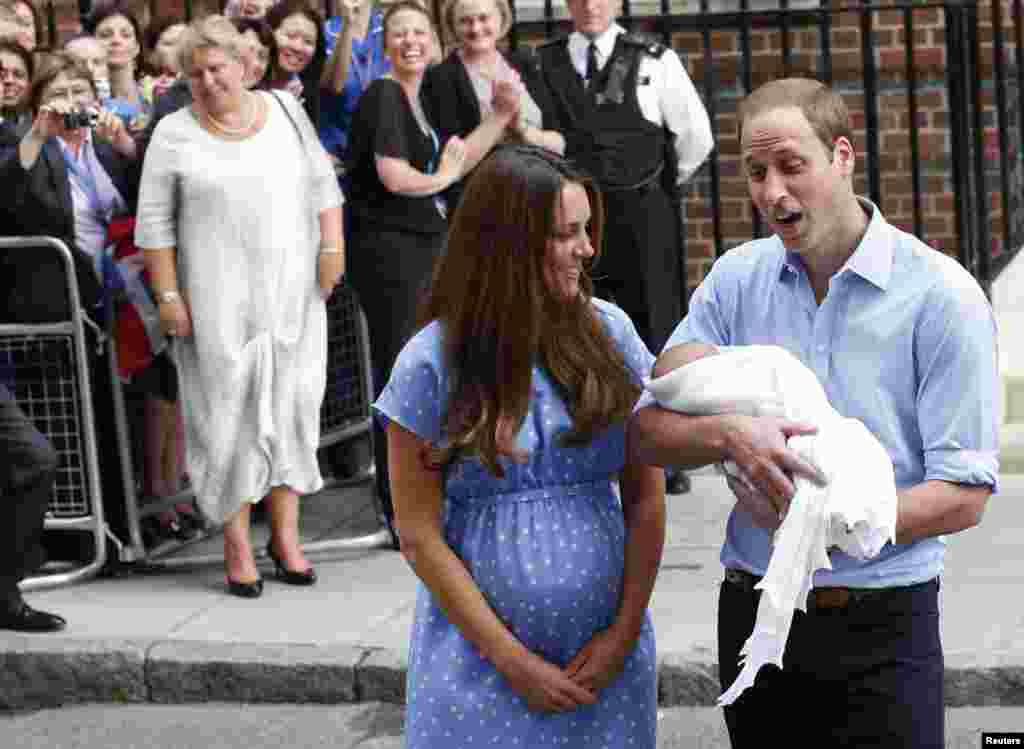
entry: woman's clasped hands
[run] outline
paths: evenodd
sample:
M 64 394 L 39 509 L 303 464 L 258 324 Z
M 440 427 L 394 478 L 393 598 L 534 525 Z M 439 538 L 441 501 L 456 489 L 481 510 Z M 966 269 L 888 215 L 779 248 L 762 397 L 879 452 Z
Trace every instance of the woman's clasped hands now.
M 614 624 L 612 626 L 595 634 L 591 640 L 577 653 L 566 667 L 565 672 L 576 683 L 596 693 L 609 686 L 624 670 L 627 659 L 635 648 L 639 633 L 631 636 Z
M 629 636 L 614 624 L 607 629 L 600 631 L 576 654 L 565 668 L 560 668 L 534 653 L 528 652 L 510 660 L 507 664 L 499 664 L 499 670 L 515 692 L 525 699 L 531 709 L 540 712 L 569 712 L 581 706 L 595 704 L 599 692 L 610 685 L 624 670 L 627 659 L 637 644 L 637 636 Z

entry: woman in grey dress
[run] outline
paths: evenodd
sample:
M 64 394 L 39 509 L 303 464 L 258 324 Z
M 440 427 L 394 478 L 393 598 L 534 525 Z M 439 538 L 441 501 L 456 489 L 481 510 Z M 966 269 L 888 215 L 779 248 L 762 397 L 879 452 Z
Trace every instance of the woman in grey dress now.
M 174 352 L 181 380 L 188 470 L 202 510 L 216 521 L 225 523 L 225 558 L 229 592 L 245 597 L 258 597 L 263 590 L 249 537 L 249 505 L 267 497 L 272 534 L 268 550 L 280 579 L 291 584 L 313 584 L 316 575 L 301 551 L 298 535 L 298 495 L 319 490 L 322 484 L 315 453 L 319 442 L 319 412 L 325 385 L 326 349 L 325 301 L 344 272 L 341 199 L 331 164 L 300 104 L 286 93 L 252 92 L 244 89 L 243 40 L 229 21 L 217 15 L 194 22 L 184 34 L 179 55 L 195 96 L 192 105 L 166 117 L 155 130 L 144 164 L 135 241 L 145 252 L 166 333 L 175 337 Z

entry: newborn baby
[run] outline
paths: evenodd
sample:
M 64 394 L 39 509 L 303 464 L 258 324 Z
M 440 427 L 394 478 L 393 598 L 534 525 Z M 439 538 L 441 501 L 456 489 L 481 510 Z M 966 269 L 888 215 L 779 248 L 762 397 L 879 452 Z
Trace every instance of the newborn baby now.
M 765 346 L 728 347 L 731 378 L 723 379 L 720 366 L 688 366 L 708 357 L 721 354 L 720 348 L 710 344 L 695 342 L 676 346 L 660 355 L 653 371 L 654 377 L 647 386 L 663 408 L 693 415 L 711 415 L 729 413 L 739 413 L 752 416 L 771 416 L 799 421 L 814 421 L 813 417 L 831 409 L 823 389 L 813 373 L 781 347 Z M 722 472 L 753 488 L 747 476 L 734 463 L 726 462 L 718 466 Z M 781 366 L 788 370 L 788 390 L 805 394 L 788 404 L 784 403 L 784 387 L 778 380 Z M 733 379 L 742 380 L 744 389 L 737 391 Z
M 873 558 L 895 534 L 896 494 L 892 462 L 882 445 L 859 420 L 841 416 L 831 405 L 815 373 L 782 347 L 756 345 L 718 348 L 705 343 L 679 345 L 662 354 L 647 387 L 662 408 L 692 415 L 738 414 L 776 417 L 816 425 L 817 434 L 791 437 L 786 445 L 817 467 L 829 483 L 821 488 L 800 477 L 795 478 L 796 493 L 773 540 L 774 548 L 765 576 L 757 586 L 762 592 L 755 628 L 740 653 L 746 656 L 742 671 L 728 691 L 719 698 L 719 704 L 730 704 L 753 681 L 761 665 L 774 662 L 780 669 L 794 609 L 806 610 L 806 601 L 816 570 L 832 568 L 826 551 L 834 546 L 859 559 Z M 722 470 L 749 484 L 738 465 L 725 463 Z

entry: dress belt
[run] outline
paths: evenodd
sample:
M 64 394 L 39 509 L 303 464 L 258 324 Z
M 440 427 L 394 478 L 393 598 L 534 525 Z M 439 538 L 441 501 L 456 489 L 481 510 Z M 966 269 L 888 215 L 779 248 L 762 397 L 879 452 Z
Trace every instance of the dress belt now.
M 539 488 L 513 490 L 480 495 L 451 495 L 447 497 L 448 501 L 456 505 L 465 506 L 475 506 L 513 502 L 529 502 L 568 496 L 603 494 L 613 492 L 610 479 L 603 479 L 595 481 L 550 486 Z

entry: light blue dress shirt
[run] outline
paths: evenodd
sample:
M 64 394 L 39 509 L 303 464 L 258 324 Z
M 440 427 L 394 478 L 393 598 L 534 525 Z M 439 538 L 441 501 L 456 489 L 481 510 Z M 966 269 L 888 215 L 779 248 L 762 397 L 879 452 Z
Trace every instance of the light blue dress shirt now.
M 867 231 L 850 259 L 831 279 L 826 297 L 819 307 L 800 256 L 786 251 L 778 236 L 751 241 L 723 255 L 693 295 L 687 315 L 664 347 L 698 341 L 721 345 L 776 344 L 787 349 L 815 372 L 834 408 L 843 416 L 859 418 L 886 448 L 892 458 L 898 490 L 932 479 L 998 488 L 998 426 L 1000 410 L 995 321 L 992 310 L 979 285 L 959 263 L 887 223 L 878 208 L 862 198 L 862 205 L 872 215 Z M 946 540 L 935 536 L 904 545 L 888 544 L 877 558 L 862 563 L 839 552 L 831 555 L 833 570 L 816 573 L 814 586 L 886 587 L 907 585 L 931 579 L 942 572 Z M 732 511 L 720 560 L 726 566 L 764 575 L 771 554 L 770 533 L 753 525 L 747 513 Z

